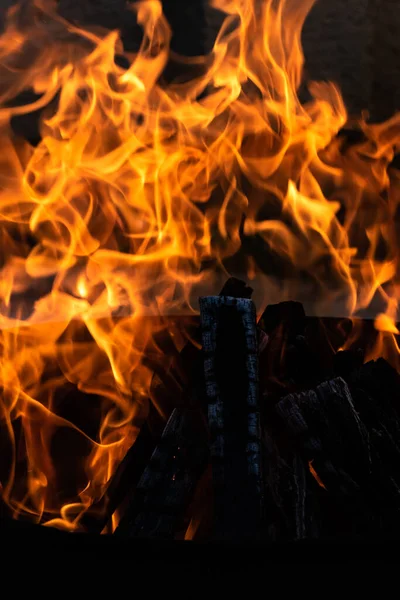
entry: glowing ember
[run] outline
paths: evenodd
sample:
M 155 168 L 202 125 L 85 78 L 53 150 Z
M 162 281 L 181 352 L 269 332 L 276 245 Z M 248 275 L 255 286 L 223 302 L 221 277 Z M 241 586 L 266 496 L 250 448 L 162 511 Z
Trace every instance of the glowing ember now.
M 313 460 L 309 461 L 309 468 L 310 472 L 316 481 L 317 481 L 318 485 L 324 489 L 326 489 L 326 488 L 313 466 Z
M 197 60 L 203 71 L 190 81 L 167 84 L 160 79 L 169 56 L 170 31 L 158 0 L 146 0 L 133 6 L 145 34 L 139 53 L 127 57 L 129 68 L 116 65 L 115 56 L 124 52 L 117 32 L 99 34 L 78 29 L 56 15 L 52 2 L 34 1 L 29 10 L 11 9 L 6 30 L 0 38 L 0 209 L 2 261 L 0 283 L 2 463 L 0 473 L 3 498 L 15 515 L 75 530 L 84 511 L 103 494 L 104 487 L 133 440 L 148 410 L 152 372 L 149 359 L 168 362 L 154 336 L 171 327 L 163 316 L 196 312 L 192 302 L 200 285 L 211 286 L 215 272 L 229 270 L 228 259 L 239 252 L 248 276 L 268 290 L 270 257 L 276 259 L 288 283 L 283 283 L 282 297 L 295 298 L 299 279 L 306 283 L 319 313 L 340 302 L 350 317 L 380 299 L 377 342 L 367 358 L 381 354 L 397 364 L 398 350 L 395 340 L 398 290 L 398 242 L 394 219 L 400 197 L 400 173 L 390 166 L 400 138 L 399 116 L 382 125 L 357 123 L 366 140 L 347 149 L 338 132 L 348 120 L 339 90 L 331 83 L 310 83 L 310 99 L 302 104 L 297 93 L 302 77 L 301 28 L 314 0 L 217 0 L 213 4 L 228 14 L 210 56 Z M 43 108 L 40 143 L 34 148 L 11 132 L 11 118 Z M 257 241 L 265 266 L 241 247 L 243 237 Z M 33 89 L 39 98 L 30 104 L 12 101 L 25 89 Z M 185 336 L 174 331 L 173 342 L 181 348 Z M 90 413 L 90 430 L 83 416 Z M 82 422 L 70 416 L 82 413 Z

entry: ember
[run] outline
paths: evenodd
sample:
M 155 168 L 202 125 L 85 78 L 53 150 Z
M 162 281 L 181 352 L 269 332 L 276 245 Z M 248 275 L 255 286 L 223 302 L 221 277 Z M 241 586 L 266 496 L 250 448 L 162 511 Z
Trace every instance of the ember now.
M 52 0 L 36 0 L 11 7 L 0 41 L 0 239 L 1 243 L 0 312 L 0 491 L 5 515 L 72 531 L 104 531 L 131 536 L 293 539 L 367 530 L 389 530 L 398 520 L 400 479 L 399 412 L 395 390 L 399 390 L 398 301 L 399 296 L 397 215 L 400 196 L 400 172 L 392 165 L 400 137 L 400 116 L 378 125 L 348 118 L 339 88 L 328 82 L 309 82 L 304 94 L 301 31 L 314 0 L 213 0 L 226 17 L 211 54 L 191 60 L 175 56 L 169 49 L 171 32 L 158 0 L 141 1 L 131 5 L 143 33 L 139 52 L 125 52 L 117 31 L 84 30 L 60 17 Z M 39 139 L 28 141 L 16 133 L 15 121 L 25 114 L 39 120 Z M 164 72 L 170 61 L 185 65 L 196 74 L 169 81 Z M 254 289 L 254 305 L 250 286 L 229 275 L 243 275 Z M 366 310 L 374 321 L 361 320 Z

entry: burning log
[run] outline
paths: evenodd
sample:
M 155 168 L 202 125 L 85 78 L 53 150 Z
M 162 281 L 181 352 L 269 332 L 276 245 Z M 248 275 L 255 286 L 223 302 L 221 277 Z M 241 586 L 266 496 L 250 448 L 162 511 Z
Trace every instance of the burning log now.
M 350 389 L 343 379 L 338 378 L 322 383 L 314 389 L 284 397 L 277 405 L 276 411 L 283 421 L 288 431 L 290 452 L 294 455 L 293 477 L 296 482 L 292 513 L 296 537 L 310 537 L 311 525 L 318 524 L 319 535 L 331 535 L 340 533 L 358 533 L 382 530 L 385 524 L 389 528 L 389 522 L 399 524 L 397 514 L 399 507 L 399 481 L 400 455 L 397 443 L 398 422 L 391 423 L 382 404 L 370 398 L 364 392 L 353 399 Z M 313 513 L 305 511 L 306 501 L 310 507 L 314 502 Z M 389 510 L 390 518 L 384 515 Z
M 263 442 L 265 493 L 265 521 L 264 530 L 266 539 L 270 541 L 317 538 L 319 534 L 319 527 L 318 506 L 312 490 L 312 481 L 306 460 L 292 447 L 283 449 L 279 442 L 282 435 L 278 426 L 274 433 L 281 433 L 273 436 L 264 431 Z
M 221 290 L 219 297 L 227 296 L 237 298 L 250 299 L 252 295 L 253 290 L 246 282 L 235 277 L 230 277 L 225 283 Z
M 341 492 L 351 494 L 358 487 L 356 480 L 369 470 L 370 460 L 368 452 L 368 442 L 365 427 L 361 421 L 357 412 L 347 384 L 340 377 L 322 383 L 314 389 L 294 396 L 289 396 L 281 401 L 278 405 L 277 410 L 285 419 L 290 431 L 300 440 L 300 445 L 304 450 L 306 459 L 313 462 L 313 466 L 327 489 L 340 488 Z M 298 411 L 292 409 L 295 404 Z
M 224 539 L 241 538 L 257 538 L 260 534 L 261 508 L 261 458 L 258 401 L 258 351 L 255 309 L 251 300 L 224 296 L 220 297 L 206 297 L 200 299 L 206 391 L 208 402 L 208 413 L 211 441 L 211 455 L 214 487 L 215 537 Z
M 304 331 L 306 318 L 304 309 L 301 303 L 292 301 L 286 301 L 280 303 L 267 306 L 260 320 L 260 325 L 267 334 L 271 334 L 279 328 L 284 329 L 287 336 L 304 335 Z
M 364 351 L 360 348 L 354 350 L 340 351 L 335 354 L 334 359 L 333 365 L 335 374 L 344 378 L 348 377 L 350 375 L 362 367 L 364 360 Z
M 309 381 L 313 382 L 316 374 L 316 359 L 305 335 L 306 318 L 303 306 L 298 302 L 289 301 L 267 306 L 259 321 L 260 330 L 267 336 L 267 342 L 261 350 L 260 359 L 260 385 L 263 393 L 270 393 L 279 390 L 297 388 L 294 384 Z
M 370 361 L 357 370 L 353 371 L 348 378 L 348 383 L 351 390 L 355 406 L 368 432 L 371 460 L 371 476 L 369 492 L 373 500 L 376 528 L 389 530 L 400 525 L 399 512 L 400 480 L 400 426 L 398 398 L 399 380 L 398 374 L 383 358 L 376 361 Z
M 100 533 L 118 508 L 123 503 L 127 496 L 132 495 L 140 477 L 146 466 L 157 443 L 157 438 L 150 433 L 148 422 L 145 422 L 135 442 L 120 464 L 111 481 L 103 498 L 84 515 L 80 523 L 87 531 Z M 174 369 L 178 368 L 186 377 L 186 385 L 182 393 L 190 394 L 193 398 L 202 393 L 204 377 L 202 363 L 198 369 L 199 351 L 192 343 L 187 342 L 181 351 L 177 352 L 175 346 L 171 344 L 169 339 L 164 337 L 158 342 L 169 355 L 174 358 Z M 231 276 L 225 283 L 219 296 L 250 297 L 253 290 L 243 281 Z M 171 393 L 171 386 L 162 386 L 168 397 Z M 193 332 L 195 338 L 201 338 L 201 333 Z
M 263 441 L 265 490 L 266 520 L 265 530 L 267 538 L 272 541 L 311 538 L 318 538 L 320 531 L 320 527 L 317 503 L 313 493 L 312 479 L 306 458 L 302 454 L 300 449 L 287 436 L 285 419 L 280 420 L 275 412 L 275 417 L 264 432 Z M 288 407 L 292 417 L 301 429 L 305 429 L 306 425 L 295 404 Z
M 205 424 L 200 413 L 194 410 L 183 410 L 175 409 L 166 425 L 161 439 L 141 477 L 132 499 L 116 531 L 117 535 L 133 537 L 173 538 L 181 525 L 181 520 L 193 494 L 197 482 L 208 462 L 208 445 Z
M 94 533 L 101 533 L 104 528 L 110 520 L 113 514 L 136 485 L 150 457 L 156 443 L 151 433 L 147 421 L 142 426 L 137 438 L 119 465 L 110 482 L 105 494 L 98 503 L 91 507 L 90 511 L 83 516 L 80 524 L 88 531 Z

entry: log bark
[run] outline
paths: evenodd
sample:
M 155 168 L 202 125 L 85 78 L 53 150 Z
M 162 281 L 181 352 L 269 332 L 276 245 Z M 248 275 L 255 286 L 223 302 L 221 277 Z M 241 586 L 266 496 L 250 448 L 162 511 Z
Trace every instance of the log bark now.
M 208 462 L 208 444 L 206 428 L 199 411 L 175 409 L 172 414 L 164 430 L 162 437 L 142 475 L 127 509 L 116 531 L 116 535 L 131 537 L 140 537 L 173 539 L 182 525 L 182 519 L 193 494 L 196 484 Z
M 336 378 L 322 383 L 314 389 L 297 394 L 291 394 L 280 401 L 275 409 L 286 425 L 292 447 L 301 457 L 302 463 L 313 477 L 313 494 L 318 504 L 319 533 L 326 536 L 341 533 L 360 533 L 366 529 L 371 529 L 376 513 L 376 509 L 372 491 L 374 486 L 371 473 L 372 463 L 370 435 L 356 408 L 348 386 L 342 378 Z M 307 531 L 306 525 L 299 527 L 302 520 L 302 506 L 298 504 L 301 498 L 295 498 L 295 511 L 296 535 L 304 535 Z
M 260 527 L 262 506 L 261 462 L 258 392 L 258 342 L 255 309 L 251 300 L 222 296 L 200 298 L 206 392 L 208 403 L 208 414 L 211 442 L 211 457 L 213 470 L 215 523 L 214 534 L 217 539 L 257 538 L 260 534 Z
M 151 434 L 147 423 L 144 423 L 135 441 L 119 465 L 110 482 L 106 492 L 99 502 L 90 508 L 90 511 L 83 516 L 80 525 L 87 531 L 93 533 L 101 533 L 111 518 L 113 514 L 123 502 L 127 496 L 137 484 L 142 473 L 154 449 L 156 441 Z

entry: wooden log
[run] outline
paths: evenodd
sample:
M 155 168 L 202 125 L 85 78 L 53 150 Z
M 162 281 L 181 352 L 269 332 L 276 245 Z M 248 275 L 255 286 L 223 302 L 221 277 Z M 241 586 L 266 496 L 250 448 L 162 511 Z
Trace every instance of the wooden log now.
M 208 443 L 206 426 L 200 411 L 175 409 L 166 425 L 161 439 L 142 475 L 127 509 L 116 531 L 117 535 L 132 537 L 144 537 L 173 539 L 182 524 L 182 518 L 190 501 L 196 485 L 208 462 Z
M 371 475 L 369 492 L 374 506 L 374 519 L 377 530 L 389 530 L 393 527 L 400 525 L 400 427 L 398 398 L 399 382 L 399 375 L 383 358 L 367 363 L 350 374 L 347 380 L 353 397 L 355 406 L 368 432 L 371 457 Z
M 315 479 L 315 492 L 319 497 L 321 512 L 321 533 L 328 535 L 339 532 L 359 532 L 370 524 L 374 514 L 371 498 L 371 464 L 370 441 L 367 429 L 361 420 L 348 387 L 342 378 L 335 379 L 324 382 L 312 390 L 287 396 L 278 403 L 276 409 L 286 425 L 292 437 L 293 445 L 299 453 Z
M 296 396 L 292 394 L 281 400 L 279 405 L 263 411 L 264 425 L 263 448 L 265 458 L 264 462 L 265 496 L 267 519 L 267 538 L 272 541 L 317 538 L 319 534 L 319 522 L 318 507 L 313 492 L 313 481 L 309 468 L 307 459 L 296 442 L 297 438 L 302 439 L 307 430 L 307 425 L 295 400 Z
M 259 324 L 266 333 L 271 334 L 278 328 L 284 328 L 289 336 L 304 335 L 305 321 L 306 318 L 303 306 L 301 303 L 293 301 L 287 301 L 276 304 L 271 304 L 267 306 L 262 315 Z
M 318 361 L 305 336 L 306 320 L 304 309 L 301 303 L 292 301 L 288 301 L 277 304 L 268 305 L 259 321 L 259 326 L 264 333 L 268 335 L 268 342 L 260 354 L 260 387 L 262 394 L 280 394 L 290 391 L 297 391 L 301 385 L 307 382 L 311 385 L 317 382 L 315 376 L 320 374 L 315 368 Z
M 90 509 L 82 518 L 80 524 L 86 531 L 93 533 L 101 533 L 111 518 L 113 514 L 136 485 L 154 449 L 156 442 L 149 429 L 146 421 L 142 426 L 137 438 L 119 465 L 111 480 L 103 497 L 94 505 Z
M 335 354 L 333 364 L 335 375 L 345 378 L 350 375 L 355 371 L 361 368 L 363 364 L 364 360 L 364 352 L 360 347 L 355 350 L 347 350 L 339 351 Z
M 264 449 L 265 511 L 266 515 L 265 538 L 272 542 L 305 539 L 314 539 L 319 537 L 319 521 L 318 506 L 313 491 L 312 477 L 309 471 L 307 462 L 298 452 L 293 450 L 284 453 L 284 457 L 271 436 L 267 435 L 264 439 Z
M 367 431 L 356 410 L 349 388 L 342 378 L 336 378 L 322 383 L 314 389 L 295 395 L 289 396 L 277 404 L 277 410 L 285 420 L 289 428 L 296 437 L 308 460 L 313 462 L 314 468 L 327 489 L 333 490 L 338 489 L 340 493 L 350 495 L 359 488 L 358 481 L 370 471 L 370 458 Z
M 211 454 L 214 488 L 214 534 L 217 539 L 259 538 L 262 508 L 261 460 L 258 394 L 258 345 L 255 309 L 251 300 L 224 296 L 220 297 L 205 297 L 200 299 L 206 393 L 208 401 L 208 414 L 211 442 Z
M 204 384 L 204 372 L 201 357 L 196 344 L 201 342 L 201 332 L 192 327 L 192 334 L 194 342 L 187 342 L 179 353 L 175 346 L 165 334 L 160 334 L 157 340 L 158 345 L 169 357 L 172 363 L 168 373 L 159 368 L 157 363 L 148 365 L 155 370 L 155 379 L 160 383 L 154 392 L 164 407 L 173 411 L 173 401 L 179 394 L 198 407 L 202 405 Z M 82 527 L 88 531 L 98 533 L 103 530 L 113 514 L 129 494 L 132 494 L 144 469 L 152 454 L 159 438 L 150 433 L 148 423 L 144 423 L 136 441 L 118 467 L 117 471 L 112 478 L 105 494 L 83 517 L 81 521 Z M 219 295 L 230 295 L 238 297 L 251 297 L 252 289 L 243 281 L 231 276 L 225 283 Z M 180 391 L 176 389 L 177 382 L 182 386 Z
M 352 373 L 348 380 L 350 386 L 359 388 L 369 393 L 377 402 L 384 407 L 386 411 L 397 413 L 396 421 L 400 418 L 400 404 L 398 392 L 400 388 L 400 375 L 384 358 L 370 361 L 357 370 Z
M 245 298 L 250 299 L 252 295 L 253 290 L 246 282 L 235 277 L 230 277 L 225 283 L 219 295 L 220 296 L 228 296 L 238 298 Z

